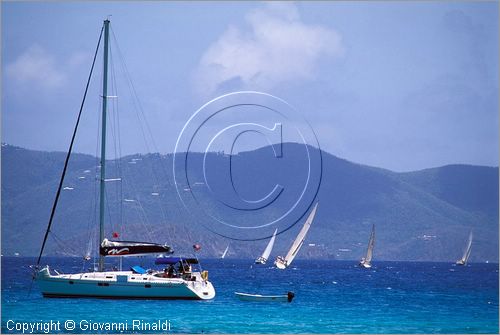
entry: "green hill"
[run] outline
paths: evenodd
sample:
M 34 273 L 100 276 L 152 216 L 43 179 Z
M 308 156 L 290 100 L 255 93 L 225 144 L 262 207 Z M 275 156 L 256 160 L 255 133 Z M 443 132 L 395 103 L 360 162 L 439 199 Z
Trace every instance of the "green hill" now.
M 316 218 L 299 257 L 317 258 L 358 259 L 364 254 L 372 223 L 376 225 L 375 259 L 402 260 L 454 261 L 460 257 L 470 230 L 475 231 L 471 261 L 498 261 L 498 167 L 453 165 L 407 173 L 397 173 L 382 169 L 356 164 L 323 152 L 323 175 L 318 197 L 320 205 Z M 108 163 L 107 178 L 121 177 L 121 181 L 107 183 L 107 233 L 118 231 L 123 239 L 143 239 L 171 243 L 178 252 L 189 252 L 193 243 L 201 243 L 203 257 L 218 257 L 230 243 L 230 251 L 227 257 L 255 258 L 263 249 L 268 241 L 243 242 L 228 240 L 212 233 L 193 220 L 182 206 L 172 181 L 172 155 L 147 154 L 129 156 Z M 9 256 L 17 252 L 23 255 L 37 255 L 45 231 L 65 155 L 58 152 L 42 152 L 2 145 L 2 253 Z M 97 224 L 96 201 L 97 158 L 88 155 L 74 154 L 71 159 L 46 254 L 83 255 L 87 249 L 90 241 L 96 241 L 95 228 Z M 261 191 L 275 184 L 302 178 L 303 170 L 292 165 L 301 149 L 297 144 L 288 143 L 283 145 L 284 159 L 269 160 L 269 147 L 233 156 L 235 186 L 248 198 L 262 196 Z M 272 256 L 285 253 L 300 228 L 296 226 L 278 236 Z M 224 170 L 211 174 L 214 187 L 223 187 Z M 220 163 L 229 157 L 213 153 L 207 158 Z M 202 161 L 203 157 L 195 154 L 193 159 Z M 294 185 L 282 193 L 285 198 Z M 201 171 L 192 172 L 202 180 Z

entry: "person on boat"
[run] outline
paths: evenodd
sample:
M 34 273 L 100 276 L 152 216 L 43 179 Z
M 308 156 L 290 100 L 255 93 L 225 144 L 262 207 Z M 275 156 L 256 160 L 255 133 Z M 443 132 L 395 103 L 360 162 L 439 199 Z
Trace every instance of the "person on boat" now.
M 185 263 L 184 261 L 183 268 L 183 272 L 186 273 L 191 273 L 192 271 L 191 265 L 186 261 Z
M 192 268 L 190 263 L 186 261 L 183 265 L 183 278 L 186 280 L 191 280 L 192 278 Z
M 164 269 L 164 273 L 163 273 L 162 277 L 167 278 L 173 278 L 174 276 L 174 269 L 172 265 L 170 265 Z
M 177 272 L 178 274 L 182 275 L 184 272 L 184 267 L 182 263 L 182 261 L 179 261 Z

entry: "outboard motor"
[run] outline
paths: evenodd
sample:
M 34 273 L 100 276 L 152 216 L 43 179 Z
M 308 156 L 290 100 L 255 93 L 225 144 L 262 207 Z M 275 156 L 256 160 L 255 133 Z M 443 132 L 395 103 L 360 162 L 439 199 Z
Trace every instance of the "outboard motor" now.
M 287 294 L 288 300 L 288 302 L 292 302 L 293 299 L 295 295 L 293 292 L 289 291 Z

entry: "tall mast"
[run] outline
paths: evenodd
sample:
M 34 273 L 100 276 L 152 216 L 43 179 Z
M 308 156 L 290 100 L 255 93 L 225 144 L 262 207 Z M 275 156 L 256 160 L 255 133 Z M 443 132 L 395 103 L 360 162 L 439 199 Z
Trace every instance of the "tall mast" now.
M 101 168 L 100 179 L 100 191 L 99 224 L 99 239 L 98 248 L 104 239 L 104 222 L 105 180 L 106 147 L 106 126 L 107 96 L 108 58 L 109 25 L 110 21 L 107 18 L 104 22 L 104 51 L 103 82 L 102 99 L 103 97 L 102 106 L 101 147 L 101 153 L 100 164 Z M 98 271 L 104 271 L 104 258 L 99 252 L 99 258 Z

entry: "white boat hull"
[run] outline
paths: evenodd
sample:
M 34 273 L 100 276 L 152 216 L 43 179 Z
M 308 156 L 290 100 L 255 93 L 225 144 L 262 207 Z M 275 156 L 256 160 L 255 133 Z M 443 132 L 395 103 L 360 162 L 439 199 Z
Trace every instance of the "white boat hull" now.
M 277 268 L 282 270 L 287 268 L 289 264 L 287 260 L 285 260 L 282 256 L 278 256 L 275 261 L 274 263 Z
M 235 292 L 235 294 L 240 300 L 245 301 L 267 302 L 291 302 L 294 296 L 293 293 L 291 296 L 287 294 L 283 295 L 271 295 L 265 296 L 257 294 L 249 294 L 245 293 Z
M 364 268 L 370 268 L 373 266 L 369 263 L 361 261 L 359 264 L 359 266 L 363 267 Z
M 255 260 L 255 264 L 258 264 L 265 265 L 267 261 L 268 260 L 262 257 L 260 257 Z
M 193 273 L 196 280 L 185 280 L 181 278 L 163 278 L 157 277 L 151 274 L 138 274 L 128 271 L 93 272 L 89 273 L 67 274 L 60 274 L 54 275 L 50 274 L 49 268 L 45 267 L 38 274 L 36 279 L 39 286 L 44 297 L 85 297 L 121 299 L 181 299 L 204 300 L 213 299 L 215 296 L 215 290 L 213 286 L 209 281 L 202 280 L 197 274 Z

